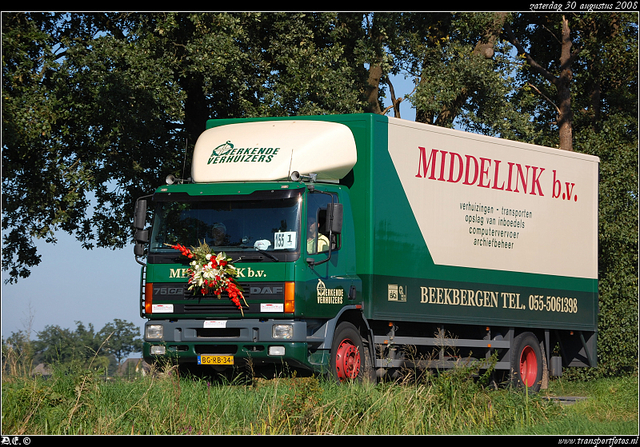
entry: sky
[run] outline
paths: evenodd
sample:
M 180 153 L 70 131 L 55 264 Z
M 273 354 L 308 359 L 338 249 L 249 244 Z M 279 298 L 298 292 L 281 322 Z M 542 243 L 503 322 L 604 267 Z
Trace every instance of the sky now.
M 141 335 L 145 321 L 140 315 L 139 310 L 141 266 L 137 263 L 133 254 L 133 244 L 117 250 L 98 248 L 87 250 L 71 235 L 60 231 L 56 233 L 57 244 L 46 243 L 41 240 L 35 240 L 42 263 L 32 268 L 30 277 L 17 280 L 17 284 L 4 284 L 8 274 L 2 271 L 1 320 L 2 336 L 4 340 L 14 332 L 31 330 L 31 339 L 37 339 L 37 332 L 44 330 L 46 326 L 57 326 L 75 331 L 77 321 L 88 327 L 91 323 L 96 332 L 115 319 L 127 321 L 139 326 Z M 401 75 L 393 78 L 396 95 L 401 96 L 409 94 L 413 89 L 413 82 Z M 415 121 L 415 111 L 408 101 L 403 101 L 400 108 L 402 118 Z M 390 98 L 386 98 L 385 106 L 390 105 Z
M 25 279 L 19 279 L 17 284 L 5 284 L 4 280 L 8 277 L 7 272 L 2 272 L 2 337 L 6 338 L 13 332 L 32 329 L 32 339 L 49 324 L 75 330 L 77 320 L 87 326 L 92 323 L 96 332 L 115 319 L 126 320 L 142 327 L 145 321 L 140 317 L 138 307 L 141 266 L 136 262 L 133 253 L 133 245 L 117 250 L 97 248 L 87 250 L 72 236 L 63 232 L 57 232 L 58 244 L 51 244 L 36 240 L 38 252 L 42 257 L 41 264 L 31 269 L 31 275 Z

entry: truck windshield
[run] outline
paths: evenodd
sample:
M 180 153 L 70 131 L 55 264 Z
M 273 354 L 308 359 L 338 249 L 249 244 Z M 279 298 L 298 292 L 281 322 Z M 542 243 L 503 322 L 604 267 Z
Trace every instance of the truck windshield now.
M 179 244 L 189 247 L 195 247 L 204 241 L 216 252 L 260 252 L 266 254 L 265 260 L 282 260 L 292 253 L 299 253 L 300 240 L 301 194 L 291 190 L 287 195 L 270 194 L 277 197 L 259 197 L 243 196 L 195 199 L 174 194 L 154 198 L 157 202 L 150 246 L 150 255 L 175 252 L 169 245 Z

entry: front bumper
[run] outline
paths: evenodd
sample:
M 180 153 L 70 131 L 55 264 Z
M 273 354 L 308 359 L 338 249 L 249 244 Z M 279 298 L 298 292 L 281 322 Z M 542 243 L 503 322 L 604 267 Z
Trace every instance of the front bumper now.
M 150 321 L 146 323 L 143 350 L 143 356 L 146 362 L 153 362 L 164 359 L 174 361 L 180 364 L 197 364 L 200 355 L 216 355 L 233 356 L 235 366 L 250 362 L 254 365 L 269 363 L 284 363 L 314 371 L 322 371 L 326 366 L 328 355 L 322 350 L 314 351 L 313 344 L 308 343 L 306 321 L 278 320 L 240 319 L 238 320 L 204 320 Z M 156 338 L 148 338 L 151 333 Z

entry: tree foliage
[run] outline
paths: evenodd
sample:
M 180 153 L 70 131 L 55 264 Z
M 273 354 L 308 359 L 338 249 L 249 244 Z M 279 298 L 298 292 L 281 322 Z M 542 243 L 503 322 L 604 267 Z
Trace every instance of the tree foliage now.
M 637 363 L 637 335 L 637 13 L 516 13 L 92 13 L 82 14 L 18 13 L 3 14 L 3 266 L 15 283 L 41 261 L 33 241 L 38 238 L 54 243 L 57 230 L 74 234 L 85 247 L 124 247 L 132 238 L 131 218 L 134 199 L 150 191 L 170 173 L 180 176 L 190 170 L 188 154 L 208 118 L 374 112 L 399 114 L 400 101 L 410 101 L 419 121 L 598 155 L 601 159 L 600 232 L 601 338 L 616 360 L 603 353 L 607 370 Z M 393 74 L 412 78 L 416 89 L 398 98 L 391 82 Z
M 75 331 L 68 328 L 62 328 L 57 325 L 48 325 L 36 334 L 36 339 L 32 341 L 27 330 L 12 333 L 3 344 L 3 363 L 12 359 L 18 359 L 24 366 L 25 370 L 30 371 L 33 365 L 41 363 L 50 365 L 55 364 L 69 365 L 73 364 L 83 368 L 93 367 L 111 373 L 132 353 L 141 352 L 142 344 L 139 328 L 133 323 L 117 319 L 107 324 L 100 331 L 96 331 L 91 323 L 87 327 L 81 322 L 77 321 Z

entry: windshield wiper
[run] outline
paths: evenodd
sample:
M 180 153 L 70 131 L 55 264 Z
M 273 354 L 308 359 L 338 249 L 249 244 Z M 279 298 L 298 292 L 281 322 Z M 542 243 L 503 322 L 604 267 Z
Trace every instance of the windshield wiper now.
M 263 254 L 276 261 L 279 261 L 279 259 L 275 256 L 264 250 L 256 249 L 257 252 Z
M 242 255 L 236 260 L 232 262 L 238 262 L 250 260 L 251 261 L 262 260 L 265 258 L 262 256 Z M 256 252 L 264 255 L 268 257 L 277 262 L 281 261 L 277 258 L 277 257 L 266 251 L 265 250 L 255 249 Z M 239 247 L 244 248 L 252 248 L 254 247 L 241 246 Z

